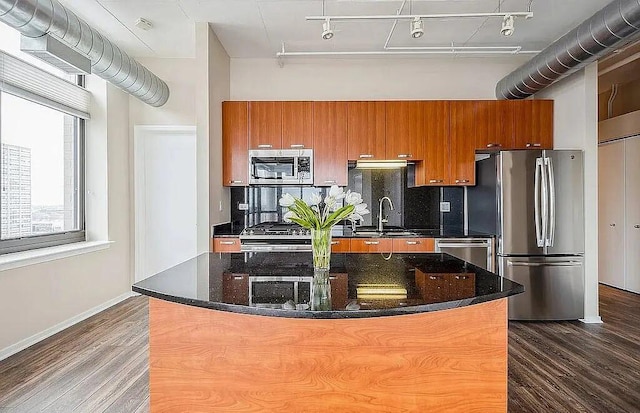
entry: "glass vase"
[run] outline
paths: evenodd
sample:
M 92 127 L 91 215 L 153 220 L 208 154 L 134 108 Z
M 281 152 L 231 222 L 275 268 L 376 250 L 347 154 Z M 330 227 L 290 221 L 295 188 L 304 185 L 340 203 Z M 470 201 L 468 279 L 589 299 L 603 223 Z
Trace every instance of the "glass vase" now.
M 329 311 L 332 309 L 331 292 L 329 269 L 321 269 L 315 268 L 314 273 L 313 282 L 311 288 L 311 309 L 317 311 Z
M 331 251 L 331 228 L 326 229 L 311 229 L 313 261 L 314 270 L 318 270 L 323 269 L 328 271 L 330 267 Z

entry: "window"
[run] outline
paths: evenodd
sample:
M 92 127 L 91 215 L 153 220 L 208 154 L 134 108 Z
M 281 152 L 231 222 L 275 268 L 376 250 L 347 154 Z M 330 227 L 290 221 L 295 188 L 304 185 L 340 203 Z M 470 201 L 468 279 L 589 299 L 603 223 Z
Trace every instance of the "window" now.
M 83 78 L 77 77 L 77 84 L 67 80 L 68 75 L 61 76 L 55 69 L 42 70 L 43 61 L 35 65 L 0 50 L 0 254 L 27 250 L 85 240 L 84 209 L 84 149 L 85 119 L 88 119 L 89 94 L 81 85 Z M 9 48 L 11 53 L 20 54 L 6 44 L 7 39 L 0 36 L 0 49 Z M 0 24 L 0 32 L 5 29 Z

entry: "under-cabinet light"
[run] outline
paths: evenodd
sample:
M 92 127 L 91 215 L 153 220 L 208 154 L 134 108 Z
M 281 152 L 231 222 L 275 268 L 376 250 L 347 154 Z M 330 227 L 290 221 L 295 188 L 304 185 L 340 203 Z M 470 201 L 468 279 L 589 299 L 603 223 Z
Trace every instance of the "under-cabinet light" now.
M 356 168 L 361 169 L 398 169 L 407 166 L 407 160 L 377 160 L 379 161 L 371 160 L 358 160 L 356 163 Z

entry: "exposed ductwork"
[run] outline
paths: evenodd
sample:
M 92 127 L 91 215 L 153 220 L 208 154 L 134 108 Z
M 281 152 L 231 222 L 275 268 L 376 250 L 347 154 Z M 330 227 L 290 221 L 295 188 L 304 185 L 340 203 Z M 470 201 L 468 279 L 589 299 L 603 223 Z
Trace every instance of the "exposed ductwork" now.
M 49 34 L 54 36 L 73 49 L 89 57 L 91 61 L 92 73 L 106 80 L 150 105 L 157 107 L 164 105 L 169 97 L 169 89 L 166 83 L 95 30 L 56 0 L 0 0 L 0 21 L 14 28 L 27 37 L 38 37 Z
M 528 62 L 498 82 L 496 89 L 496 98 L 501 99 L 522 99 L 528 97 L 550 85 L 561 78 L 585 66 L 589 63 L 635 39 L 640 32 L 640 0 L 615 0 L 545 49 Z

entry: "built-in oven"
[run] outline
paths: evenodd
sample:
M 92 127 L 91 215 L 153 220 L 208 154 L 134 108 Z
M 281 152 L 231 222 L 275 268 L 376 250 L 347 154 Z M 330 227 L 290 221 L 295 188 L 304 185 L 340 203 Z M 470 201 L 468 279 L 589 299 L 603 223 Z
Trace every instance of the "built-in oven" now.
M 292 303 L 297 308 L 310 305 L 312 283 L 313 277 L 309 276 L 249 276 L 249 306 L 268 308 L 282 308 L 287 303 Z
M 282 150 L 272 149 L 249 150 L 249 183 L 252 185 L 260 184 L 269 185 L 313 185 L 313 150 L 309 149 L 284 149 Z

